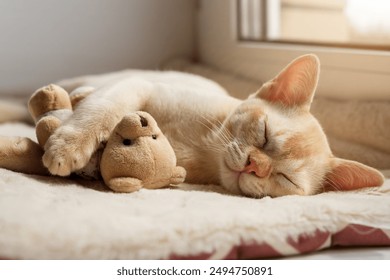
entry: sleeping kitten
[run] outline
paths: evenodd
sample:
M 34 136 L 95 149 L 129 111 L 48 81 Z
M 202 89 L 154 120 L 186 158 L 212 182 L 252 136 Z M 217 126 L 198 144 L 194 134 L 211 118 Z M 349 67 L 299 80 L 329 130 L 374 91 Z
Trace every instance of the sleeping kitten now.
M 383 183 L 383 176 L 376 170 L 359 163 L 340 159 L 333 156 L 321 127 L 309 111 L 319 76 L 319 59 L 313 55 L 305 55 L 294 60 L 272 80 L 264 84 L 258 91 L 242 101 L 229 96 L 220 86 L 211 81 L 194 75 L 174 72 L 131 71 L 97 77 L 89 77 L 67 81 L 61 86 L 70 87 L 86 85 L 101 85 L 80 104 L 71 118 L 50 137 L 45 147 L 44 164 L 53 175 L 65 176 L 83 167 L 102 141 L 106 141 L 117 122 L 128 112 L 140 110 L 149 112 L 157 121 L 162 131 L 169 139 L 176 153 L 179 165 L 187 169 L 187 182 L 199 184 L 220 184 L 232 193 L 256 197 L 270 196 L 274 197 L 292 194 L 305 195 L 313 194 L 326 190 L 350 190 L 365 187 L 378 186 Z

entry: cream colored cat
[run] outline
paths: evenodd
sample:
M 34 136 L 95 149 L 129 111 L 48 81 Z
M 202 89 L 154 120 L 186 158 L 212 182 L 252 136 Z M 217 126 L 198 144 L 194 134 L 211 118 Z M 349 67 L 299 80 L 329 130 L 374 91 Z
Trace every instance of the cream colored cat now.
M 333 157 L 326 138 L 318 122 L 309 112 L 311 102 L 317 85 L 319 74 L 319 61 L 315 55 L 307 55 L 298 58 L 291 63 L 272 80 L 266 83 L 246 100 L 239 100 L 231 97 L 216 83 L 194 75 L 174 72 L 130 71 L 104 76 L 71 80 L 61 85 L 68 88 L 84 85 L 99 85 L 96 90 L 81 103 L 71 118 L 50 137 L 45 147 L 44 164 L 52 174 L 63 176 L 83 167 L 102 141 L 106 141 L 115 125 L 126 113 L 139 110 L 147 111 L 154 116 L 163 132 L 169 139 L 176 153 L 179 165 L 187 169 L 187 182 L 202 184 L 220 184 L 233 193 L 255 197 L 270 196 L 274 197 L 291 194 L 308 195 L 327 190 L 348 190 L 365 187 L 378 186 L 383 183 L 383 177 L 378 171 L 362 164 Z

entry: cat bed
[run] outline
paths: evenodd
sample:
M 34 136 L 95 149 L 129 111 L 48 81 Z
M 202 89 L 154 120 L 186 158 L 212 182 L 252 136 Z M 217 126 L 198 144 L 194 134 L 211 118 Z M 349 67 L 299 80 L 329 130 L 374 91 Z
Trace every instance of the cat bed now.
M 113 193 L 100 182 L 52 177 L 33 176 L 0 169 L 0 258 L 7 259 L 241 259 L 281 257 L 308 253 L 332 247 L 365 246 L 390 246 L 390 180 L 386 179 L 385 186 L 344 193 L 333 192 L 307 197 L 296 196 L 256 199 L 227 195 L 220 187 L 183 184 L 176 188 L 153 190 L 143 189 L 136 193 L 126 194 Z M 19 135 L 34 138 L 34 128 L 23 124 L 0 124 L 0 135 Z

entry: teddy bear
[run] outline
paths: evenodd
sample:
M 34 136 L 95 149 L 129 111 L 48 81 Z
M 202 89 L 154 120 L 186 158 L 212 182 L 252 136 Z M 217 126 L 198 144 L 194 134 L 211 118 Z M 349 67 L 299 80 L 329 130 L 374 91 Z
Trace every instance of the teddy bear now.
M 118 123 L 107 143 L 102 154 L 100 166 L 101 174 L 106 184 L 112 189 L 119 192 L 124 192 L 135 191 L 141 188 L 155 189 L 172 184 L 178 184 L 183 182 L 185 178 L 186 172 L 184 168 L 176 165 L 176 158 L 173 149 L 169 143 L 167 138 L 162 133 L 153 117 L 149 113 L 139 111 L 127 115 Z
M 184 168 L 176 165 L 176 157 L 172 147 L 152 116 L 146 112 L 138 111 L 127 115 L 117 124 L 106 143 L 101 143 L 100 147 L 91 158 L 90 162 L 82 169 L 75 172 L 79 176 L 90 179 L 102 179 L 108 187 L 117 192 L 133 192 L 143 188 L 151 189 L 160 188 L 171 184 L 175 185 L 184 182 L 186 172 Z M 94 90 L 90 87 L 78 88 L 69 95 L 66 91 L 57 85 L 52 84 L 37 90 L 31 97 L 28 104 L 29 111 L 36 124 L 36 134 L 38 143 L 34 143 L 31 139 L 22 137 L 0 137 L 0 167 L 31 174 L 48 175 L 48 170 L 42 166 L 42 158 L 46 141 L 55 130 L 67 118 L 72 115 L 73 111 L 81 101 Z

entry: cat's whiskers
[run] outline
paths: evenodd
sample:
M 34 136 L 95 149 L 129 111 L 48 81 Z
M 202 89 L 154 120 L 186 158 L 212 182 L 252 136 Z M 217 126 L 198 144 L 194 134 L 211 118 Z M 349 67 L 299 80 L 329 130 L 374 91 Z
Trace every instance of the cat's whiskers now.
M 216 119 L 214 120 L 218 123 L 221 128 L 223 127 L 223 131 L 228 138 L 230 137 L 232 139 L 234 138 L 233 134 L 228 130 L 226 126 L 224 126 L 222 122 L 220 120 Z
M 208 150 L 215 152 L 218 154 L 219 154 L 225 151 L 226 144 L 223 139 L 220 138 L 216 132 L 205 124 L 199 121 L 199 122 L 213 133 L 221 143 L 217 143 L 214 141 L 210 141 L 207 146 L 206 146 Z
M 223 134 L 224 138 L 225 138 L 230 141 L 229 138 L 230 135 L 230 138 L 233 138 L 233 136 L 226 128 L 221 121 L 217 119 L 217 118 L 210 115 L 209 116 L 207 119 L 205 116 L 201 116 L 203 119 L 207 121 L 210 125 L 221 133 Z M 213 122 L 209 119 L 211 119 L 215 122 Z M 228 131 L 229 133 L 229 134 L 227 133 Z
M 221 127 L 218 126 L 211 121 L 207 118 L 203 116 L 201 116 L 207 123 L 204 122 L 200 120 L 197 120 L 197 121 L 209 130 L 219 141 L 224 146 L 220 148 L 222 149 L 220 150 L 224 150 L 224 149 L 229 143 L 231 141 L 226 133 L 224 132 L 225 128 Z M 219 146 L 219 145 L 215 143 L 212 144 Z

